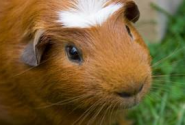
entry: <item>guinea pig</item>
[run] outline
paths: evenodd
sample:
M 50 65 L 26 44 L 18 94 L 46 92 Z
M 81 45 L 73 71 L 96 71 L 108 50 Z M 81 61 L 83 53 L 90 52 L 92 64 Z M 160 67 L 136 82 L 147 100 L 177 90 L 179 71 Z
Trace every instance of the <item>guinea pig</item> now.
M 147 47 L 142 38 L 136 30 L 133 25 L 139 18 L 139 11 L 137 5 L 131 0 L 25 0 L 1 0 L 0 3 L 0 93 L 0 124 L 3 125 L 101 125 L 110 125 L 114 124 L 125 125 L 129 123 L 122 118 L 127 109 L 131 108 L 140 102 L 150 89 L 152 77 L 151 76 L 151 58 Z

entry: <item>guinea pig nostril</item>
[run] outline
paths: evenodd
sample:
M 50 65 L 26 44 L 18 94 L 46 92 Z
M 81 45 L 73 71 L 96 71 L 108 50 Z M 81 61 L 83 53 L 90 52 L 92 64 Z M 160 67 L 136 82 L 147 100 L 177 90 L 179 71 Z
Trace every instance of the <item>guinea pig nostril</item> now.
M 116 93 L 121 97 L 126 98 L 128 98 L 132 96 L 132 94 L 124 92 L 120 93 Z
M 138 93 L 139 92 L 141 92 L 144 86 L 143 84 L 139 89 Z
M 144 86 L 145 85 L 141 85 L 138 89 L 135 89 L 135 91 L 127 92 L 117 92 L 117 96 L 118 95 L 123 98 L 129 98 L 136 95 L 142 91 Z

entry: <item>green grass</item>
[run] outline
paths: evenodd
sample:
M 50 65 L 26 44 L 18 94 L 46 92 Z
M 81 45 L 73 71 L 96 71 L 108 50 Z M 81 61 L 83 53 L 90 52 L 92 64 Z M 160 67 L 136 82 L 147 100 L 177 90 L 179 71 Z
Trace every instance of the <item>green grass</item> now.
M 130 112 L 130 117 L 136 121 L 135 125 L 185 125 L 185 0 L 184 0 L 182 5 L 177 13 L 173 18 L 173 16 L 165 15 L 170 19 L 166 36 L 162 42 L 157 44 L 149 44 L 150 51 L 153 58 L 153 85 L 150 93 L 139 106 L 134 109 Z

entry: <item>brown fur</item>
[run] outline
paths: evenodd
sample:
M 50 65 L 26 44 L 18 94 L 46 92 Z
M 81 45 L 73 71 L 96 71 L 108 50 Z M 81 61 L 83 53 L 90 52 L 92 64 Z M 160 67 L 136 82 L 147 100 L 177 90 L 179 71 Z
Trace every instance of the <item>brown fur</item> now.
M 123 17 L 124 9 L 116 14 L 100 27 L 93 27 L 89 29 L 67 28 L 63 28 L 60 24 L 56 23 L 57 18 L 56 11 L 65 9 L 71 5 L 66 0 L 59 0 L 55 1 L 49 0 L 1 0 L 0 3 L 0 125 L 7 125 L 72 125 L 73 123 L 85 125 L 89 123 L 96 125 L 102 123 L 102 125 L 110 125 L 115 122 L 120 120 L 119 115 L 125 112 L 121 107 L 134 105 L 134 101 L 139 102 L 147 92 L 149 88 L 151 80 L 150 57 L 147 47 L 138 33 L 127 18 Z M 34 36 L 37 29 L 45 29 L 45 35 L 49 38 L 51 42 L 44 55 L 42 64 L 37 67 L 29 67 L 21 62 L 20 57 L 25 47 Z M 80 65 L 75 64 L 69 61 L 65 53 L 65 44 L 72 43 L 76 45 L 83 53 L 84 62 Z M 130 92 L 144 82 L 146 84 L 143 91 L 134 98 L 125 99 L 113 94 L 117 92 L 125 91 Z M 133 42 L 126 30 L 125 25 L 129 26 L 135 38 Z M 85 113 L 90 107 L 89 116 Z M 129 0 L 117 0 L 125 3 Z M 121 124 L 126 125 L 127 123 L 122 121 Z M 97 115 L 96 119 L 93 118 Z

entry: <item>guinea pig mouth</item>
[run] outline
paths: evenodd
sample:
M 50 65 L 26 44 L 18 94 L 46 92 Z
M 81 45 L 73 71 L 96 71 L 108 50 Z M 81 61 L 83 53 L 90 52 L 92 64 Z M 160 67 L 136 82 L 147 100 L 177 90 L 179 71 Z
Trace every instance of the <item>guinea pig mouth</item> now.
M 139 105 L 140 101 L 139 101 L 136 99 L 132 101 L 131 100 L 129 104 L 125 105 L 123 105 L 124 110 L 125 109 L 129 109 L 134 107 L 138 105 Z
M 140 99 L 136 97 L 128 99 L 126 99 L 122 100 L 120 103 L 120 107 L 118 108 L 124 109 L 128 109 L 132 108 L 136 106 L 140 103 L 141 99 Z
M 115 93 L 116 98 L 118 99 L 120 103 L 120 107 L 125 109 L 129 109 L 134 107 L 138 105 L 143 99 L 149 91 L 150 89 L 150 84 L 145 84 L 145 85 L 140 87 L 136 93 L 131 93 L 133 94 L 123 92 L 121 93 Z
M 138 105 L 142 100 L 146 94 L 146 93 L 141 91 L 141 92 L 133 96 L 124 95 L 124 97 L 120 96 L 121 95 L 116 94 L 117 97 L 116 98 L 118 99 L 120 106 L 119 104 L 120 108 L 125 109 L 129 109 L 134 107 Z

